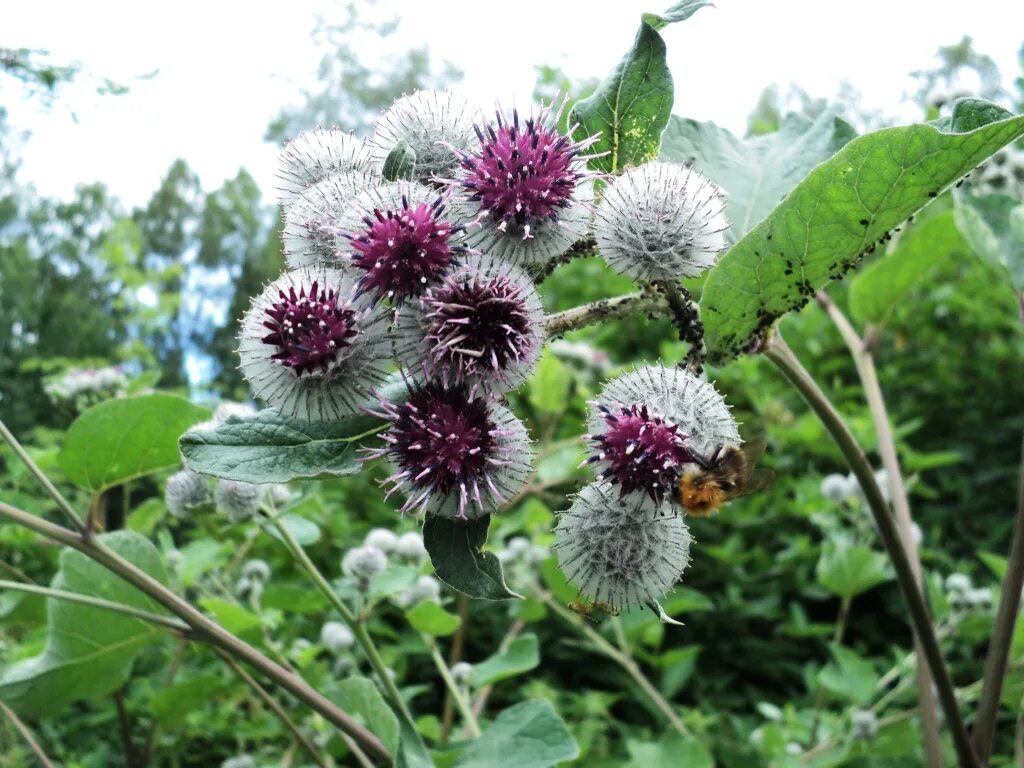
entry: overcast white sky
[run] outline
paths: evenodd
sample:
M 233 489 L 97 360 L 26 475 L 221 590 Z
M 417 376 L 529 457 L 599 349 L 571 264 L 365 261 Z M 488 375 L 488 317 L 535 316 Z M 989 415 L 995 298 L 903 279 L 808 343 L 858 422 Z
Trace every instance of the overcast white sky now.
M 262 142 L 263 130 L 282 104 L 297 100 L 301 85 L 312 85 L 321 53 L 309 43 L 315 14 L 338 7 L 328 0 L 251 1 L 179 0 L 172 2 L 41 1 L 7 5 L 0 23 L 0 46 L 49 49 L 55 61 L 78 60 L 94 74 L 132 85 L 130 95 L 98 97 L 93 81 L 71 87 L 54 110 L 8 103 L 14 125 L 33 132 L 23 151 L 22 177 L 47 195 L 69 196 L 77 182 L 103 180 L 127 205 L 143 204 L 175 158 L 185 157 L 210 190 L 245 165 L 270 193 L 276 150 Z M 1018 73 L 1017 53 L 1024 37 L 1024 2 L 1013 0 L 862 0 L 856 3 L 799 0 L 717 0 L 718 9 L 703 9 L 687 22 L 663 30 L 676 83 L 676 113 L 718 122 L 740 133 L 761 90 L 770 83 L 797 83 L 816 96 L 833 96 L 844 78 L 863 92 L 865 105 L 893 113 L 912 84 L 908 72 L 930 66 L 936 48 L 973 35 L 978 49 L 994 57 L 1004 74 Z M 630 45 L 642 11 L 658 11 L 672 0 L 572 2 L 521 0 L 516 2 L 380 0 L 403 19 L 401 38 L 415 44 L 429 43 L 435 57 L 446 59 L 465 70 L 465 89 L 482 100 L 525 103 L 534 84 L 533 64 L 560 63 L 571 76 L 603 76 Z M 158 68 L 160 73 L 149 81 L 132 80 Z

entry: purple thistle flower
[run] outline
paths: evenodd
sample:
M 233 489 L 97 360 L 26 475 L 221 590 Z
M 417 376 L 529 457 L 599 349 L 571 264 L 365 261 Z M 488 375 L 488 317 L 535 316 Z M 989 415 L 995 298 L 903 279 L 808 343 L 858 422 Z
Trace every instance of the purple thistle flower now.
M 354 412 L 369 399 L 371 389 L 383 382 L 390 363 L 391 350 L 384 313 L 353 299 L 354 278 L 337 269 L 311 267 L 286 272 L 254 299 L 242 322 L 240 353 L 242 373 L 252 386 L 256 397 L 290 417 L 318 421 L 330 420 Z
M 400 305 L 404 300 L 421 294 L 426 288 L 440 280 L 457 256 L 466 251 L 459 243 L 463 230 L 448 218 L 445 198 L 426 186 L 414 183 L 399 183 L 368 190 L 354 199 L 349 210 L 338 224 L 349 244 L 340 252 L 361 276 L 357 286 L 358 293 L 366 293 L 374 297 L 374 301 L 389 299 Z
M 287 207 L 307 189 L 334 174 L 348 172 L 369 173 L 373 170 L 369 149 L 364 142 L 341 130 L 316 128 L 302 133 L 287 143 L 281 151 L 278 159 L 279 201 Z
M 492 257 L 513 263 L 535 264 L 555 256 L 570 246 L 585 230 L 590 218 L 589 200 L 592 195 L 589 182 L 594 175 L 583 170 L 587 157 L 582 154 L 597 140 L 596 135 L 577 142 L 557 132 L 557 123 L 566 104 L 564 100 L 556 111 L 547 106 L 523 122 L 514 108 L 511 122 L 498 110 L 495 124 L 476 128 L 478 147 L 474 152 L 459 151 L 461 169 L 451 184 L 464 190 L 463 201 L 467 217 L 476 219 L 481 228 L 469 236 L 469 244 Z
M 684 445 L 686 435 L 679 432 L 679 427 L 651 414 L 646 404 L 621 405 L 613 407 L 594 403 L 604 417 L 606 428 L 603 433 L 589 437 L 598 453 L 586 461 L 600 464 L 599 481 L 607 477 L 619 486 L 621 494 L 637 491 L 644 491 L 659 504 L 671 490 L 683 464 L 693 460 Z
M 448 388 L 436 383 L 413 387 L 407 400 L 400 405 L 381 398 L 379 412 L 367 411 L 390 421 L 392 425 L 383 437 L 386 447 L 367 451 L 367 459 L 388 456 L 397 469 L 383 484 L 391 486 L 387 496 L 401 489 L 408 495 L 401 512 L 425 512 L 449 518 L 467 519 L 480 517 L 495 511 L 523 487 L 530 470 L 529 439 L 524 425 L 507 409 L 464 387 Z
M 305 190 L 286 210 L 282 235 L 283 251 L 289 267 L 312 266 L 318 264 L 329 265 L 335 263 L 337 250 L 342 241 L 338 223 L 358 194 L 381 183 L 380 177 L 372 174 L 357 172 L 338 172 L 320 181 Z
M 544 336 L 542 303 L 533 284 L 520 268 L 496 263 L 475 254 L 453 270 L 441 281 L 424 292 L 417 305 L 402 313 L 397 322 L 396 356 L 411 370 L 422 367 L 426 375 L 448 384 L 478 386 L 493 394 L 505 392 L 516 387 L 528 377 L 541 354 Z

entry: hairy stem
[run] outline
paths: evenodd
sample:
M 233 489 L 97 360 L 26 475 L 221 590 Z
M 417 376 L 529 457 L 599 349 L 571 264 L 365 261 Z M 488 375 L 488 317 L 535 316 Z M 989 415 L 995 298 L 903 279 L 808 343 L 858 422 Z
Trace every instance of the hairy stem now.
M 704 328 L 697 307 L 688 291 L 677 281 L 659 281 L 654 285 L 664 294 L 680 339 L 689 345 L 689 348 L 684 363 L 688 370 L 699 374 L 703 369 L 703 365 L 706 355 L 706 348 L 704 342 Z
M 455 705 L 462 717 L 466 728 L 473 738 L 478 738 L 482 735 L 479 725 L 469 705 L 463 692 L 453 679 L 449 668 L 439 650 L 435 639 L 430 635 L 422 634 L 423 641 L 428 647 L 431 657 L 451 696 Z
M 649 291 L 640 291 L 607 299 L 603 299 L 550 315 L 546 319 L 546 329 L 549 337 L 558 337 L 570 331 L 579 329 L 606 320 L 619 318 L 631 314 L 651 311 L 662 307 L 664 298 Z
M 54 768 L 53 763 L 49 759 L 33 735 L 31 731 L 21 720 L 7 705 L 0 701 L 0 711 L 13 725 L 28 745 L 31 750 L 44 768 Z
M 596 253 L 596 240 L 592 237 L 587 237 L 575 243 L 563 253 L 531 270 L 530 275 L 534 282 L 539 285 L 559 266 L 579 257 L 590 256 Z
M 395 683 L 389 675 L 377 648 L 369 634 L 365 625 L 331 587 L 327 580 L 313 562 L 299 542 L 294 537 L 276 514 L 272 514 L 271 519 L 273 524 L 296 561 L 306 572 L 317 588 L 352 631 L 372 667 L 379 682 L 395 706 L 410 726 L 414 728 L 414 719 Z
M 893 564 L 898 582 L 909 610 L 912 623 L 936 685 L 960 764 L 964 768 L 980 768 L 956 701 L 955 690 L 941 652 L 923 595 L 914 576 L 914 569 L 901 540 L 895 520 L 875 480 L 873 470 L 863 451 L 830 401 L 776 331 L 764 353 L 801 394 L 815 413 L 840 450 L 861 486 L 886 550 Z
M 96 537 L 85 538 L 71 531 L 0 501 L 0 517 L 81 552 L 134 586 L 188 624 L 199 639 L 218 647 L 262 672 L 287 691 L 364 745 L 375 758 L 383 762 L 390 762 L 391 756 L 381 740 L 343 710 L 309 685 L 304 679 L 284 668 L 229 632 L 158 581 L 112 550 Z
M 832 320 L 847 346 L 856 366 L 866 401 L 873 420 L 880 455 L 887 476 L 900 535 L 913 569 L 918 588 L 923 590 L 923 577 L 917 545 L 913 535 L 910 507 L 888 414 L 870 347 L 856 332 L 845 316 L 824 292 L 819 292 L 816 298 Z M 920 650 L 920 644 L 915 633 L 914 645 L 917 656 L 916 672 L 922 731 L 922 740 L 928 768 L 941 768 L 942 762 L 937 716 L 932 690 L 932 680 Z
M 691 735 L 688 729 L 668 702 L 646 676 L 633 659 L 622 652 L 587 624 L 585 619 L 563 606 L 549 593 L 542 593 L 541 600 L 554 612 L 577 629 L 602 653 L 626 671 L 674 729 L 682 735 L 687 737 Z
M 229 655 L 215 648 L 215 651 L 240 679 L 247 684 L 279 719 L 298 744 L 304 748 L 316 765 L 322 768 L 326 768 L 326 763 L 313 745 L 292 720 L 281 704 L 243 668 Z
M 1000 599 L 984 668 L 982 693 L 979 701 L 972 735 L 974 743 L 983 764 L 987 764 L 993 742 L 999 706 L 1021 599 L 1021 592 L 1024 585 L 1024 446 L 1022 448 L 1017 508 L 1006 573 L 1001 588 Z

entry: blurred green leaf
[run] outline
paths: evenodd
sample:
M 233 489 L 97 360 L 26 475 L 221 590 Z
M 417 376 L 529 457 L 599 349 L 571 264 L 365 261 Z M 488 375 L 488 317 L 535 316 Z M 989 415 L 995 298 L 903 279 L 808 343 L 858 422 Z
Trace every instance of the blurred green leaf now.
M 565 724 L 547 700 L 530 700 L 503 710 L 477 740 L 471 742 L 455 764 L 456 768 L 491 768 L 495 766 L 508 764 L 509 758 L 513 755 L 516 768 L 548 768 L 561 762 L 574 759 L 579 755 L 579 750 Z
M 491 600 L 513 599 L 520 597 L 509 590 L 505 583 L 501 565 L 494 553 L 481 551 L 486 540 L 490 516 L 465 521 L 449 519 L 429 514 L 424 522 L 423 539 L 438 578 L 454 589 L 472 597 Z
M 168 687 L 159 690 L 150 698 L 149 706 L 151 714 L 160 721 L 161 727 L 173 729 L 183 723 L 191 712 L 203 709 L 222 686 L 221 679 L 215 675 L 208 674 L 177 681 Z
M 1018 199 L 1007 195 L 997 194 L 981 196 L 966 192 L 954 195 L 956 224 L 966 240 L 977 254 L 997 269 L 1008 275 L 1010 282 L 1017 291 L 1024 291 L 1024 204 Z
M 843 598 L 852 598 L 892 578 L 888 558 L 883 554 L 859 545 L 838 544 L 830 541 L 824 546 L 817 568 L 817 580 L 824 588 Z
M 262 624 L 259 616 L 241 605 L 220 598 L 206 597 L 199 600 L 200 606 L 214 616 L 218 623 L 233 634 L 253 637 Z
M 42 654 L 8 665 L 0 674 L 0 698 L 21 715 L 34 718 L 58 714 L 73 702 L 109 694 L 124 684 L 139 653 L 144 647 L 166 636 L 166 631 L 138 619 L 73 602 L 50 599 L 47 606 L 47 642 Z M 60 553 L 60 569 L 51 584 L 54 588 L 97 597 L 154 613 L 165 613 L 164 609 L 121 578 L 77 551 L 65 549 Z M 120 531 L 100 536 L 103 544 L 163 584 L 167 581 L 160 554 L 151 543 L 133 532 Z
M 854 139 L 831 158 L 817 167 L 760 223 L 731 248 L 709 274 L 700 302 L 711 362 L 722 364 L 739 355 L 781 316 L 804 305 L 822 287 L 845 272 L 897 226 L 998 149 L 1024 134 L 1024 116 L 999 120 L 966 133 L 945 132 L 925 124 L 883 129 Z
M 482 687 L 529 671 L 537 667 L 540 661 L 537 636 L 533 634 L 525 634 L 512 640 L 507 651 L 496 653 L 485 660 L 473 666 L 472 683 L 474 687 Z
M 691 736 L 684 736 L 675 731 L 668 731 L 656 742 L 641 742 L 629 739 L 627 746 L 632 759 L 626 768 L 700 768 L 714 768 L 715 763 L 710 753 L 698 740 Z
M 415 630 L 435 637 L 448 636 L 457 630 L 461 622 L 459 616 L 448 612 L 435 602 L 429 600 L 425 600 L 418 603 L 406 612 L 406 617 Z
M 730 226 L 726 233 L 728 243 L 734 243 L 765 218 L 786 194 L 820 163 L 832 156 L 856 135 L 854 130 L 838 116 L 839 108 L 830 108 L 814 119 L 796 114 L 787 114 L 776 133 L 742 139 L 716 124 L 672 116 L 663 136 L 660 159 L 694 166 L 722 188 L 726 194 L 726 211 Z
M 293 514 L 284 514 L 279 518 L 282 524 L 300 545 L 309 546 L 317 543 L 321 538 L 321 530 L 317 524 L 299 515 Z M 275 526 L 261 520 L 261 526 L 266 533 L 279 541 L 283 541 L 282 535 Z
M 818 676 L 819 683 L 832 693 L 860 706 L 867 706 L 874 697 L 878 677 L 872 665 L 849 648 L 832 644 L 831 649 L 834 661 L 823 668 Z
M 563 363 L 549 350 L 545 350 L 540 359 L 529 382 L 529 401 L 532 406 L 542 412 L 554 414 L 565 412 L 568 402 L 568 391 L 572 378 L 570 373 Z
M 329 695 L 339 706 L 359 719 L 373 733 L 378 737 L 389 751 L 393 752 L 398 748 L 399 734 L 399 726 L 397 717 L 384 700 L 377 685 L 367 677 L 353 676 L 343 680 L 336 686 L 328 690 Z
M 189 427 L 210 416 L 210 412 L 176 396 L 162 393 L 108 400 L 85 411 L 69 428 L 58 458 L 61 469 L 69 480 L 86 489 L 99 491 L 162 469 L 178 466 L 180 462 L 176 441 Z

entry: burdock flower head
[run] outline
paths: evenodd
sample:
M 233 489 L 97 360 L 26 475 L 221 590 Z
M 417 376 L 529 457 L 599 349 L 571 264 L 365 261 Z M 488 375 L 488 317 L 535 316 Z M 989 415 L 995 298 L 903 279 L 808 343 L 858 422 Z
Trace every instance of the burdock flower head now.
M 682 369 L 653 365 L 637 369 L 609 382 L 591 406 L 588 424 L 590 433 L 587 437 L 593 448 L 590 462 L 596 464 L 600 478 L 618 484 L 621 493 L 644 491 L 658 503 L 669 494 L 683 464 L 693 461 L 693 456 L 706 458 L 724 445 L 738 445 L 741 441 L 736 423 L 722 397 L 709 382 Z
M 600 253 L 612 269 L 640 281 L 667 280 L 696 276 L 714 264 L 717 254 L 725 248 L 724 232 L 728 228 L 722 193 L 716 185 L 697 171 L 679 164 L 652 162 L 626 171 L 608 186 L 597 209 L 595 235 Z
M 376 172 L 367 146 L 351 134 L 337 129 L 331 130 L 318 128 L 300 134 L 284 146 L 279 156 L 278 180 L 279 200 L 285 207 L 306 190 L 321 181 L 337 173 L 354 172 L 362 174 Z
M 414 178 L 428 183 L 436 177 L 450 175 L 458 165 L 459 159 L 455 151 L 469 149 L 474 139 L 474 122 L 476 111 L 464 97 L 452 91 L 420 90 L 396 100 L 378 121 L 370 145 L 371 156 L 378 165 L 382 165 L 392 151 L 403 142 L 415 153 Z
M 648 605 L 660 599 L 680 578 L 689 561 L 691 536 L 682 516 L 674 514 L 668 501 L 657 502 L 645 493 L 636 492 L 623 495 L 610 482 L 597 482 L 584 487 L 568 510 L 559 515 L 554 546 L 561 570 L 583 596 L 617 609 Z
M 380 177 L 373 174 L 353 171 L 334 173 L 305 190 L 286 210 L 282 235 L 283 251 L 288 265 L 292 267 L 312 266 L 318 264 L 332 264 L 336 261 L 338 247 L 348 243 L 341 238 L 340 220 L 344 215 L 353 199 L 359 193 L 380 183 Z
M 546 107 L 528 119 L 522 120 L 515 108 L 510 119 L 498 110 L 495 123 L 476 128 L 478 143 L 472 151 L 460 151 L 461 166 L 452 184 L 463 189 L 463 204 L 467 218 L 475 219 L 477 226 L 470 228 L 468 244 L 493 258 L 515 264 L 533 264 L 543 262 L 565 251 L 586 229 L 591 215 L 592 175 L 584 170 L 585 152 L 596 140 L 596 136 L 576 142 L 558 132 L 557 124 L 565 104 L 564 100 L 559 108 Z
M 386 334 L 386 318 L 382 313 L 353 298 L 355 279 L 338 269 L 304 268 L 285 273 L 254 299 L 242 322 L 240 353 L 242 373 L 252 386 L 255 396 L 290 417 L 313 421 L 326 421 L 355 412 L 369 399 L 371 389 L 383 382 L 390 363 L 391 346 Z
M 500 393 L 515 388 L 529 376 L 541 353 L 543 342 L 543 307 L 534 285 L 521 269 L 473 254 L 447 274 L 442 281 L 426 289 L 418 303 L 399 316 L 396 349 L 399 360 L 412 370 L 421 365 L 430 377 L 452 385 L 478 385 L 490 393 Z
M 449 218 L 445 197 L 423 184 L 401 182 L 367 190 L 352 200 L 348 211 L 338 224 L 347 241 L 341 252 L 341 258 L 360 276 L 356 291 L 372 296 L 374 302 L 385 298 L 399 304 L 411 297 L 418 296 L 431 285 L 439 281 L 459 255 L 467 250 L 460 244 L 464 230 Z
M 530 443 L 525 427 L 509 410 L 464 387 L 447 388 L 435 382 L 421 386 L 414 386 L 405 402 L 397 404 L 381 398 L 378 415 L 390 421 L 392 425 L 383 436 L 385 447 L 368 452 L 368 459 L 387 455 L 395 466 L 395 472 L 383 482 L 391 486 L 388 495 L 400 489 L 408 496 L 401 512 L 425 512 L 449 518 L 477 518 L 493 512 L 522 488 L 530 470 Z

